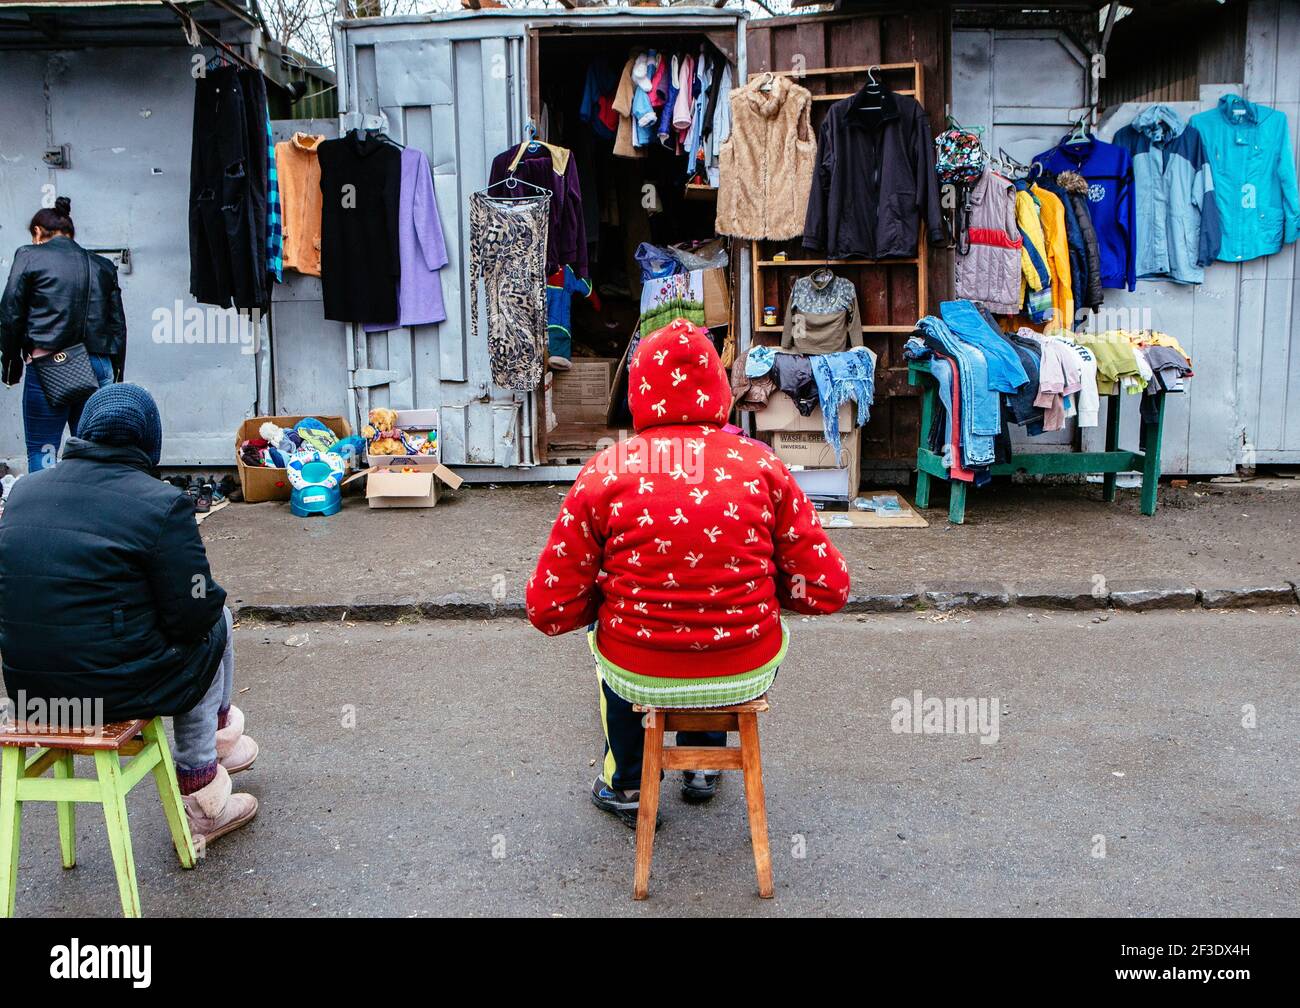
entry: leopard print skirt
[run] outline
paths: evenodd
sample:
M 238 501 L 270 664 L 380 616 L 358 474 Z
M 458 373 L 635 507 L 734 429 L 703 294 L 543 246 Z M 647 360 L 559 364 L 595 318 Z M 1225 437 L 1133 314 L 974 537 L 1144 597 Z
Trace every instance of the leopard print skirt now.
M 470 273 L 472 334 L 476 345 L 479 337 L 479 304 L 478 281 L 482 280 L 486 297 L 489 360 L 493 383 L 503 388 L 521 391 L 535 390 L 543 378 L 546 337 L 545 264 L 550 195 L 528 198 L 506 199 L 474 192 L 470 201 Z

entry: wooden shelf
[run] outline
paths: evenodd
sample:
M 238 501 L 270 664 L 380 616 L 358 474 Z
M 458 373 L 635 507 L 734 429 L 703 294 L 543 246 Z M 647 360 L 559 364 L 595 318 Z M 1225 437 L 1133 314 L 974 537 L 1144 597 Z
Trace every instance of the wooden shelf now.
M 852 259 L 817 259 L 757 260 L 755 264 L 760 267 L 781 267 L 788 266 L 812 268 L 823 266 L 844 265 L 857 265 L 861 266 L 903 264 L 917 264 L 917 258 L 898 258 L 876 259 L 854 258 Z
M 880 325 L 865 325 L 860 327 L 862 334 L 902 332 L 911 332 L 915 329 L 915 325 L 904 325 L 882 324 Z M 754 325 L 754 331 L 761 333 L 783 333 L 783 327 L 779 325 L 775 326 L 763 325 Z
M 865 292 L 875 290 L 880 299 L 879 310 L 872 309 L 873 318 L 883 316 L 894 319 L 914 310 L 915 315 L 901 323 L 859 326 L 863 334 L 902 334 L 914 331 L 916 320 L 925 314 L 928 300 L 927 255 L 923 222 L 919 228 L 916 256 L 906 258 L 816 258 L 807 250 L 791 250 L 781 242 L 756 241 L 751 243 L 752 335 L 766 337 L 783 332 L 783 326 L 761 325 L 765 303 L 765 287 L 774 290 L 774 305 L 783 320 L 787 306 L 782 301 L 789 286 L 790 270 L 813 270 L 824 266 L 842 270 L 858 285 L 860 301 Z M 825 81 L 829 78 L 861 77 L 874 68 L 893 93 L 910 96 L 924 106 L 924 69 L 919 61 L 887 64 L 830 67 L 799 72 L 792 70 L 773 71 L 773 75 L 796 79 L 806 78 Z M 841 100 L 857 92 L 841 93 L 847 82 L 842 80 L 831 86 L 836 93 L 813 96 L 817 117 L 826 115 L 826 103 Z M 880 287 L 892 288 L 899 283 L 909 292 L 914 282 L 916 303 L 913 309 L 910 294 L 880 293 Z M 780 260 L 770 258 L 777 251 L 789 251 L 798 256 Z M 750 81 L 763 77 L 765 71 L 749 74 Z M 896 270 L 881 271 L 879 267 L 901 267 Z

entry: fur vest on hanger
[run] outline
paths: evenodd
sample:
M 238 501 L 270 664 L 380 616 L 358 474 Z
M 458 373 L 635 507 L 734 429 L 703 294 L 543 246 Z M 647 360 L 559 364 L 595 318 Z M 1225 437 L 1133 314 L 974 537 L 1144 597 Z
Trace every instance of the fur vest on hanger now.
M 784 76 L 770 78 L 771 91 L 760 90 L 766 78 L 760 77 L 730 92 L 732 123 L 730 136 L 720 148 L 720 177 L 716 223 L 716 232 L 738 238 L 784 240 L 801 237 L 816 160 L 816 141 L 810 125 L 811 92 Z

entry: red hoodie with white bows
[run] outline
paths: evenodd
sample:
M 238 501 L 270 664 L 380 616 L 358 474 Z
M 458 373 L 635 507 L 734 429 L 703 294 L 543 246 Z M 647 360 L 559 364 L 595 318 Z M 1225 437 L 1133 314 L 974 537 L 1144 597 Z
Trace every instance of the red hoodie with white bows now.
M 754 670 L 772 659 L 782 646 L 781 608 L 807 614 L 829 614 L 843 607 L 849 593 L 849 577 L 844 559 L 823 532 L 814 508 L 781 461 L 764 446 L 721 430 L 731 404 L 729 379 L 707 333 L 681 318 L 640 342 L 629 370 L 629 403 L 637 433 L 592 458 L 569 490 L 527 589 L 527 613 L 534 626 L 552 636 L 598 623 L 597 644 L 604 659 L 637 674 L 674 678 L 728 676 Z

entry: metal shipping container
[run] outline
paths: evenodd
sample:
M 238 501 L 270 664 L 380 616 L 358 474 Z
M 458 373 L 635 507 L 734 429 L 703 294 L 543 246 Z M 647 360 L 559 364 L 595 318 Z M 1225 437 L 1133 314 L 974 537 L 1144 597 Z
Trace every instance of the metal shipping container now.
M 470 339 L 468 272 L 469 239 L 467 205 L 471 194 L 487 185 L 492 158 L 523 138 L 525 127 L 539 107 L 541 40 L 549 34 L 634 35 L 650 43 L 655 33 L 706 35 L 730 61 L 735 81 L 745 80 L 744 11 L 681 7 L 566 11 L 499 10 L 353 20 L 340 23 L 337 44 L 342 128 L 384 128 L 400 143 L 417 146 L 429 156 L 449 260 L 441 275 L 448 320 L 440 324 L 366 334 L 358 325 L 349 327 L 348 366 L 357 416 L 364 416 L 371 406 L 440 409 L 443 458 L 472 479 L 547 479 L 572 477 L 577 467 L 546 465 L 539 449 L 539 393 L 520 393 L 493 386 L 490 374 L 485 320 L 480 318 L 480 340 Z M 746 345 L 750 328 L 747 263 L 741 262 L 737 317 L 741 346 Z

